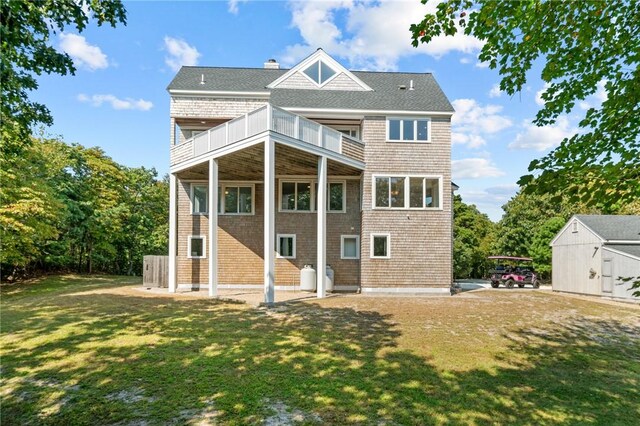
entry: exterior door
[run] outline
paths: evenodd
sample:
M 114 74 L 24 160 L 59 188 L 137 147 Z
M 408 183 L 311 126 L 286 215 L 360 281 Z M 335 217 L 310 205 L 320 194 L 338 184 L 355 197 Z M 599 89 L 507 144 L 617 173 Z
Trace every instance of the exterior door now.
M 602 278 L 602 291 L 605 292 L 611 293 L 613 288 L 613 264 L 612 259 L 603 259 Z

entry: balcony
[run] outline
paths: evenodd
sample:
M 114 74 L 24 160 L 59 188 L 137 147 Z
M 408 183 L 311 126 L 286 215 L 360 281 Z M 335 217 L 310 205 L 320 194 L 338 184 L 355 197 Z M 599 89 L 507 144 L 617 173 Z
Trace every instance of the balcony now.
M 200 156 L 207 153 L 220 149 L 270 130 L 276 133 L 326 149 L 359 161 L 364 161 L 364 146 L 362 142 L 347 136 L 336 130 L 270 105 L 267 105 L 243 115 L 221 125 L 214 127 L 187 140 L 183 143 L 171 147 L 171 165 L 173 166 Z

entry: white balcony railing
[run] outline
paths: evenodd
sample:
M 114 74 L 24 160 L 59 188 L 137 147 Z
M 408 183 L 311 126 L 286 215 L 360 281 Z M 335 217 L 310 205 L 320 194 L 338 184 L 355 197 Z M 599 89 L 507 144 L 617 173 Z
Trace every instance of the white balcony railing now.
M 270 105 L 266 105 L 260 108 L 236 118 L 230 121 L 201 133 L 187 140 L 181 144 L 173 146 L 171 150 L 171 163 L 175 164 L 224 147 L 268 130 L 320 147 L 342 154 L 342 133 L 336 130 Z

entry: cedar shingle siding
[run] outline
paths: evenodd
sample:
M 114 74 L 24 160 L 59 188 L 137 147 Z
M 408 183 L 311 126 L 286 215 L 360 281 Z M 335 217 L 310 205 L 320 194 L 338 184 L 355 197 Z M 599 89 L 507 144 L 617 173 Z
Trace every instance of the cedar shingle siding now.
M 342 113 L 345 126 L 359 123 L 362 144 L 343 138 L 338 153 L 360 165 L 337 164 L 341 173 L 350 174 L 346 181 L 346 213 L 327 212 L 326 260 L 335 272 L 334 283 L 338 286 L 373 288 L 449 288 L 452 277 L 451 116 L 453 109 L 431 74 L 349 72 L 344 70 L 320 89 L 294 69 L 278 86 L 271 88 L 270 84 L 289 71 L 284 70 L 183 67 L 170 85 L 171 163 L 173 168 L 194 157 L 193 146 L 184 143 L 201 119 L 220 123 L 269 104 L 294 111 L 318 110 L 304 114 L 310 119 L 338 124 Z M 255 187 L 255 211 L 253 215 L 218 215 L 218 276 L 220 285 L 263 285 L 264 187 L 261 175 L 251 182 Z M 206 178 L 206 169 L 195 167 L 178 172 L 177 214 L 177 284 L 208 284 L 208 215 L 191 215 L 189 177 Z M 275 281 L 276 286 L 299 286 L 302 265 L 316 263 L 317 213 L 279 212 L 280 179 L 288 180 L 286 176 L 276 176 L 275 234 L 296 234 L 296 259 L 276 258 Z M 440 209 L 376 209 L 372 207 L 372 175 L 406 176 L 411 175 L 441 177 Z M 428 117 L 430 121 L 430 142 L 386 142 L 386 110 L 392 117 L 404 110 L 407 117 Z M 373 232 L 390 234 L 390 259 L 370 259 L 370 237 Z M 308 170 L 308 174 L 315 173 L 314 157 L 299 150 L 277 160 L 297 165 L 290 170 Z M 360 259 L 341 260 L 341 235 L 360 235 Z M 187 258 L 188 235 L 205 235 L 207 239 L 206 259 Z M 247 151 L 246 156 L 254 155 L 254 160 L 261 161 L 260 151 Z M 225 91 L 248 94 L 224 96 L 216 93 Z M 226 178 L 235 172 L 226 167 Z M 239 174 L 244 163 L 236 162 Z M 198 85 L 203 75 L 206 85 Z M 408 90 L 411 81 L 416 90 Z M 310 175 L 307 179 L 316 180 L 316 176 Z

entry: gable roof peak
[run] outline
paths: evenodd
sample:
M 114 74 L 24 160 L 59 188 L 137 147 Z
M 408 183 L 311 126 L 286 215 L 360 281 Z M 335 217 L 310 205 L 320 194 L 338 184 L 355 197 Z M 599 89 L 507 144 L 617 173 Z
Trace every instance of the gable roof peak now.
M 298 73 L 305 75 L 308 79 L 316 84 L 321 88 L 333 78 L 341 74 L 346 76 L 365 91 L 373 91 L 373 89 L 365 83 L 327 53 L 319 46 L 315 51 L 293 67 L 287 72 L 269 84 L 267 88 L 271 89 L 275 88 L 281 83 L 290 77 Z M 322 62 L 322 64 L 328 66 L 333 72 L 333 77 L 316 81 L 311 78 L 305 71 L 317 62 Z

